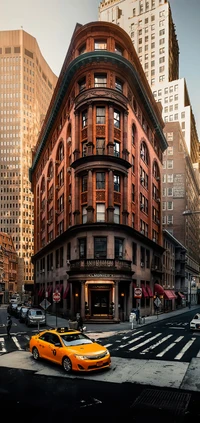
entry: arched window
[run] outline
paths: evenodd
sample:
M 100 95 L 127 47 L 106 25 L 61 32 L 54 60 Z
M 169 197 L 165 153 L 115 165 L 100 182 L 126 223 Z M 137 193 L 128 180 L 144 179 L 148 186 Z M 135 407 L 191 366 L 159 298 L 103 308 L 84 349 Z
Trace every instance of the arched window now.
M 45 179 L 43 176 L 41 184 L 41 192 L 44 193 L 45 189 Z
M 63 142 L 60 142 L 58 149 L 58 155 L 57 159 L 60 161 L 62 161 L 64 158 L 64 147 Z
M 145 165 L 149 165 L 149 154 L 148 149 L 145 142 L 143 141 L 141 142 L 140 151 L 140 156 L 142 160 L 147 164 Z
M 154 161 L 153 166 L 153 175 L 157 180 L 160 176 L 160 174 L 158 165 L 156 161 Z
M 136 131 L 136 127 L 134 123 L 132 126 L 132 145 L 135 145 Z
M 53 177 L 53 164 L 52 161 L 49 165 L 48 172 L 48 178 L 52 179 Z

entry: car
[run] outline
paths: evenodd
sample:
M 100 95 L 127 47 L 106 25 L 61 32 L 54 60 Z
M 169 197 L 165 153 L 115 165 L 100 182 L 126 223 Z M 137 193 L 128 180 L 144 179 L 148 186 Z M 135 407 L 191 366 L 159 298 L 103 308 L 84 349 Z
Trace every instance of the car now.
M 20 297 L 19 294 L 16 294 L 12 295 L 10 300 L 10 304 L 17 303 L 20 301 Z
M 81 332 L 74 329 L 62 328 L 57 328 L 53 329 L 48 329 L 38 334 L 31 337 L 29 343 L 29 350 L 32 354 L 35 360 L 42 358 L 58 364 L 62 366 L 64 370 L 68 373 L 73 371 L 88 372 L 110 367 L 111 363 L 111 359 L 109 351 L 106 347 L 102 346 L 94 341 L 86 335 Z
M 38 323 L 42 325 L 42 324 L 46 324 L 46 319 L 44 310 L 43 310 L 39 308 L 29 308 L 27 311 L 25 319 L 25 322 L 27 326 L 33 326 L 38 325 Z
M 15 316 L 16 315 L 16 311 L 18 304 L 16 303 L 10 303 L 7 308 L 7 312 L 11 315 Z
M 21 323 L 25 322 L 26 318 L 27 312 L 28 311 L 30 307 L 29 307 L 25 305 L 21 307 L 19 312 L 19 316 L 18 316 L 20 323 Z
M 193 318 L 190 323 L 190 330 L 200 330 L 200 315 L 198 312 Z

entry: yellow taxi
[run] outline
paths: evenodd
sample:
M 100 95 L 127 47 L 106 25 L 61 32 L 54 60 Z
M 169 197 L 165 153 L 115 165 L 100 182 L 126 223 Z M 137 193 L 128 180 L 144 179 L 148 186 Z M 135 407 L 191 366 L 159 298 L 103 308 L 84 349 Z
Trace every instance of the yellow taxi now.
M 30 338 L 29 345 L 29 350 L 32 354 L 34 359 L 37 360 L 41 358 L 49 360 L 62 366 L 66 372 L 77 371 L 92 371 L 104 368 L 109 367 L 111 363 L 111 358 L 108 349 L 95 342 L 87 336 L 81 332 L 76 330 L 65 328 L 53 329 L 45 330 L 36 335 L 34 335 Z

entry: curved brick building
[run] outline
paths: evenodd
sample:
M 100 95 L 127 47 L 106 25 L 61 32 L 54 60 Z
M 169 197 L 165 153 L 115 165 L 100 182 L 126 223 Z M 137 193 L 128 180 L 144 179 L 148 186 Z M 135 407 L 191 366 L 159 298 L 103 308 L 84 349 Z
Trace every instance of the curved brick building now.
M 52 304 L 52 292 L 56 289 L 61 293 L 60 309 L 72 318 L 78 311 L 87 319 L 126 319 L 132 307 L 140 307 L 142 315 L 151 314 L 153 309 L 154 284 L 158 287 L 162 277 L 162 240 L 160 199 L 161 193 L 161 173 L 162 153 L 168 146 L 162 131 L 163 125 L 160 111 L 154 99 L 131 40 L 125 31 L 116 25 L 104 22 L 93 22 L 83 26 L 76 26 L 36 148 L 30 173 L 35 202 L 35 253 L 33 259 L 35 270 L 36 301 L 41 302 L 45 295 Z M 142 298 L 136 299 L 136 287 L 142 288 Z

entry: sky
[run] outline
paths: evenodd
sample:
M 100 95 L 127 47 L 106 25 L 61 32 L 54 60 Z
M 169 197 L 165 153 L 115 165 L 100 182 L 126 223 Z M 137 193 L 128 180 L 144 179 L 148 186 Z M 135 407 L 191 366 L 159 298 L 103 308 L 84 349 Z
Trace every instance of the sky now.
M 101 0 L 0 0 L 0 30 L 16 30 L 22 27 L 27 32 L 36 38 L 42 54 L 54 73 L 58 76 L 60 72 L 76 23 L 84 24 L 98 20 L 98 7 Z M 179 78 L 185 77 L 189 95 L 196 122 L 199 138 L 200 141 L 200 0 L 170 0 L 173 19 L 176 27 L 176 32 L 179 44 L 180 53 L 179 57 L 180 69 Z

